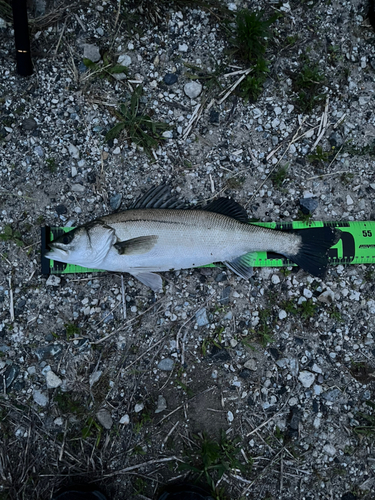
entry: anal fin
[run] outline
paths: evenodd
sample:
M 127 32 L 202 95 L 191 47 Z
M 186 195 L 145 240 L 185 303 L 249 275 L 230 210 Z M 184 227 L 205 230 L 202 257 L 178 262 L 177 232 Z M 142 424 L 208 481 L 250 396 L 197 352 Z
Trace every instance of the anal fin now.
M 237 258 L 230 262 L 224 262 L 225 265 L 234 272 L 241 277 L 245 279 L 249 279 L 253 274 L 253 264 L 256 258 L 257 254 L 256 252 L 251 252 L 253 253 L 248 253 L 241 256 Z
M 154 235 L 148 236 L 142 236 L 119 242 L 114 244 L 120 255 L 137 255 L 146 253 L 152 249 L 158 240 L 158 236 Z
M 146 286 L 150 287 L 154 292 L 158 292 L 162 291 L 162 278 L 157 274 L 150 272 L 142 272 L 138 273 L 131 273 L 132 275 L 133 276 Z

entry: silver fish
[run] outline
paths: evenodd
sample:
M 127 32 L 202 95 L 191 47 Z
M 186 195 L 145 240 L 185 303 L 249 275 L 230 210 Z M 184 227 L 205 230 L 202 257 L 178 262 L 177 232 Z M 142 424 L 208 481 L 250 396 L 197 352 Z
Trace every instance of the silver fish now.
M 328 227 L 305 229 L 289 232 L 274 230 L 250 224 L 245 209 L 231 199 L 219 198 L 203 208 L 183 209 L 180 203 L 170 196 L 169 187 L 162 185 L 151 189 L 127 210 L 102 217 L 76 228 L 53 241 L 49 246 L 51 250 L 44 257 L 54 260 L 86 267 L 121 272 L 127 272 L 155 291 L 162 290 L 162 279 L 155 271 L 165 271 L 192 268 L 218 262 L 222 262 L 239 276 L 248 279 L 252 274 L 252 263 L 254 259 L 254 252 L 263 251 L 275 252 L 287 257 L 315 276 L 323 277 L 327 268 L 329 248 L 339 240 L 339 231 Z

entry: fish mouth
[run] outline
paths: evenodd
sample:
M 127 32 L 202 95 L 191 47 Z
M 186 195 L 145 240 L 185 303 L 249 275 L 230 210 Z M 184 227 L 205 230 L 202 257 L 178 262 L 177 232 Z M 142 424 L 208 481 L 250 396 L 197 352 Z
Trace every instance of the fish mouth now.
M 44 257 L 52 260 L 56 260 L 58 261 L 67 257 L 68 255 L 68 251 L 62 247 L 65 245 L 58 243 L 51 243 L 48 245 L 50 250 L 49 252 L 45 253 Z

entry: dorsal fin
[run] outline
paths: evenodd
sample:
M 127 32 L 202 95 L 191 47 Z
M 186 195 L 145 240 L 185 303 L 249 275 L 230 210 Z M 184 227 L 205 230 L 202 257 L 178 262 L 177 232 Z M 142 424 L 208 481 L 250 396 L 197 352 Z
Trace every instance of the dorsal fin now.
M 132 209 L 157 208 L 162 209 L 181 209 L 186 208 L 186 204 L 176 198 L 177 197 L 172 196 L 170 186 L 162 184 L 158 186 L 153 186 L 144 194 L 139 197 L 129 208 Z
M 239 204 L 233 200 L 228 198 L 218 198 L 203 208 L 203 210 L 222 214 L 235 219 L 241 222 L 247 223 L 249 218 L 247 213 L 245 209 Z

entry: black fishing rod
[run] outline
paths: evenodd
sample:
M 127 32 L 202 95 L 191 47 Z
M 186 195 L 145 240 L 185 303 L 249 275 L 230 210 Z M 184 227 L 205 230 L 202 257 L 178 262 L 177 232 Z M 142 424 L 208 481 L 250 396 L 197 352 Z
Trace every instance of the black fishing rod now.
M 27 11 L 27 0 L 13 0 L 12 3 L 14 25 L 15 37 L 17 72 L 23 76 L 28 76 L 32 74 L 33 70 L 31 58 Z

